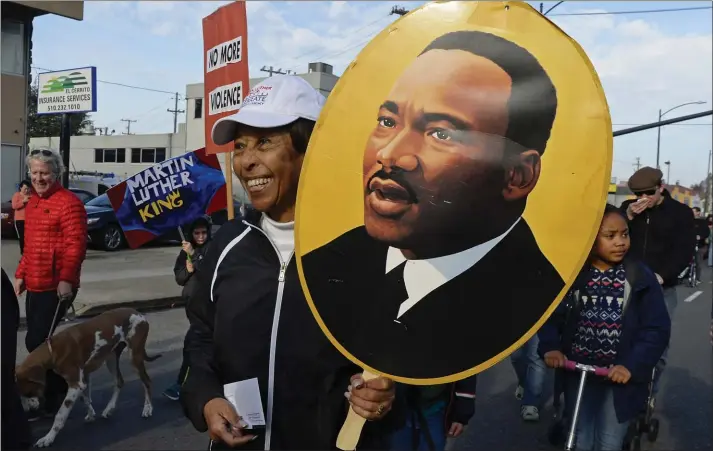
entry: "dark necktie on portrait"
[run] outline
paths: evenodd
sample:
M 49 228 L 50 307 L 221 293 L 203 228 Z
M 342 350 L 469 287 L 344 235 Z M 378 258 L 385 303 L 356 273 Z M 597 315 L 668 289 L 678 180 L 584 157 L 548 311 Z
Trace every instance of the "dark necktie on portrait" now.
M 394 268 L 385 275 L 386 286 L 384 287 L 389 299 L 389 312 L 393 308 L 394 313 L 393 318 L 394 320 L 401 304 L 407 300 L 409 296 L 406 287 L 404 279 L 404 273 L 407 260 L 406 260 Z

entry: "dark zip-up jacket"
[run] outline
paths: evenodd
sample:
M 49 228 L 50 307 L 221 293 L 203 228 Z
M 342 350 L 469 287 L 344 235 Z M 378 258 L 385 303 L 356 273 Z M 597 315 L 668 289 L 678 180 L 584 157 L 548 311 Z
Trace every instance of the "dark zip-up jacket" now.
M 174 273 L 176 282 L 178 285 L 183 287 L 182 292 L 182 296 L 186 301 L 190 300 L 191 294 L 195 292 L 198 282 L 198 278 L 195 276 L 199 268 L 202 264 L 209 242 L 206 242 L 203 246 L 195 248 L 194 253 L 191 259 L 194 267 L 193 273 L 188 272 L 186 265 L 188 254 L 183 250 L 181 250 L 176 260 L 174 268 Z
M 703 218 L 698 218 L 694 220 L 695 224 L 695 235 L 699 237 L 698 242 L 698 247 L 702 248 L 706 246 L 706 241 L 710 236 L 710 230 L 708 226 L 708 222 Z
M 258 438 L 240 449 L 305 450 L 336 449 L 336 439 L 348 411 L 348 405 L 344 397 L 351 376 L 361 372 L 360 368 L 343 357 L 322 332 L 312 314 L 300 285 L 295 257 L 283 262 L 275 245 L 258 226 L 259 214 L 248 212 L 244 221 L 233 220 L 222 226 L 209 246 L 198 273 L 198 286 L 189 303 L 188 313 L 193 335 L 186 343 L 192 368 L 181 390 L 181 401 L 184 411 L 197 430 L 207 431 L 203 410 L 206 403 L 215 397 L 224 397 L 223 385 L 253 378 L 258 380 L 267 427 L 257 432 Z M 359 449 L 386 449 L 389 432 L 401 425 L 397 398 L 393 410 L 380 421 L 366 422 L 359 444 Z
M 648 384 L 651 380 L 653 370 L 669 342 L 671 326 L 671 321 L 664 300 L 662 290 L 655 276 L 648 267 L 638 261 L 628 260 L 625 262 L 626 280 L 629 286 L 622 317 L 622 333 L 619 340 L 614 365 L 622 365 L 630 371 L 632 379 L 626 384 L 612 384 L 614 391 L 614 404 L 617 417 L 620 422 L 625 422 L 635 417 L 645 405 L 648 394 Z M 583 289 L 588 279 L 588 265 L 577 279 L 571 289 L 552 315 L 538 332 L 539 343 L 538 352 L 543 358 L 547 352 L 557 350 L 568 356 L 576 333 L 581 305 L 578 291 Z M 576 379 L 566 378 L 568 382 Z
M 669 192 L 664 190 L 664 200 L 660 205 L 646 210 L 629 221 L 631 243 L 630 256 L 642 261 L 664 279 L 664 287 L 674 287 L 678 282 L 678 277 L 690 263 L 694 254 L 695 244 L 694 218 L 692 210 L 687 206 L 671 198 Z M 627 209 L 634 200 L 627 200 L 620 207 L 625 214 Z

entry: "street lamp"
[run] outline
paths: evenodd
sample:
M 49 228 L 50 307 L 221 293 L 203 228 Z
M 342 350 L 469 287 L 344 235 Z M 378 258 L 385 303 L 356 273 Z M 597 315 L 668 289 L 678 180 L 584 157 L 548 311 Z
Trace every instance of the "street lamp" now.
M 678 105 L 662 113 L 661 109 L 659 109 L 659 122 L 661 122 L 662 118 L 668 113 L 674 110 L 684 106 L 696 104 L 700 105 L 707 103 L 704 101 L 696 101 L 692 102 L 689 102 Z M 657 145 L 656 168 L 660 169 L 659 161 L 660 157 L 660 142 L 661 130 L 662 126 L 658 127 Z
M 670 185 L 670 168 L 671 162 L 669 161 L 664 162 L 664 163 L 667 167 L 667 171 L 666 184 L 669 185 Z

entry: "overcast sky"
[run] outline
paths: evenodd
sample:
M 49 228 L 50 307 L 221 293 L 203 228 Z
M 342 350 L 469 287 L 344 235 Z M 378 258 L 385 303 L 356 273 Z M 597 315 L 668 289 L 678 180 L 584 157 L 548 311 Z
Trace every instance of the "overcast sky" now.
M 616 129 L 657 121 L 659 109 L 667 110 L 685 102 L 704 101 L 708 104 L 681 107 L 666 118 L 712 109 L 713 45 L 711 10 L 609 15 L 568 16 L 562 14 L 633 11 L 710 6 L 710 2 L 588 2 L 564 2 L 549 14 L 551 18 L 583 47 L 592 61 L 603 83 Z M 96 65 L 99 80 L 185 94 L 185 84 L 202 82 L 203 54 L 201 20 L 225 2 L 85 2 L 85 19 L 80 22 L 51 15 L 35 18 L 33 42 L 33 67 L 55 70 Z M 252 77 L 265 76 L 259 69 L 265 65 L 304 73 L 309 62 L 322 61 L 333 65 L 338 76 L 365 44 L 396 17 L 388 15 L 394 5 L 414 8 L 424 2 L 263 2 L 249 1 L 248 8 L 250 73 Z M 132 133 L 167 133 L 173 130 L 173 116 L 165 110 L 173 107 L 173 95 L 99 83 L 98 112 L 92 115 L 96 126 L 125 131 L 123 118 L 138 120 L 131 124 Z M 705 178 L 713 131 L 710 117 L 662 128 L 661 162 L 671 160 L 671 181 L 689 185 Z M 643 165 L 655 165 L 656 129 L 615 138 L 613 176 L 626 180 L 633 171 L 637 156 Z M 545 10 L 557 2 L 544 2 Z M 530 2 L 536 8 L 540 2 Z

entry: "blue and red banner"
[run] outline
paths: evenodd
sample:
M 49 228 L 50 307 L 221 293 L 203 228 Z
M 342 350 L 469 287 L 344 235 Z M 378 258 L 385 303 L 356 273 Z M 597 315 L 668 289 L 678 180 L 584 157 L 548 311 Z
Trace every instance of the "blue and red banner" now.
M 201 216 L 225 209 L 227 205 L 227 195 L 224 177 L 216 155 L 206 155 L 206 149 L 202 148 L 164 161 L 146 169 L 108 190 L 107 194 L 130 247 L 136 248 L 184 224 L 190 223 Z

